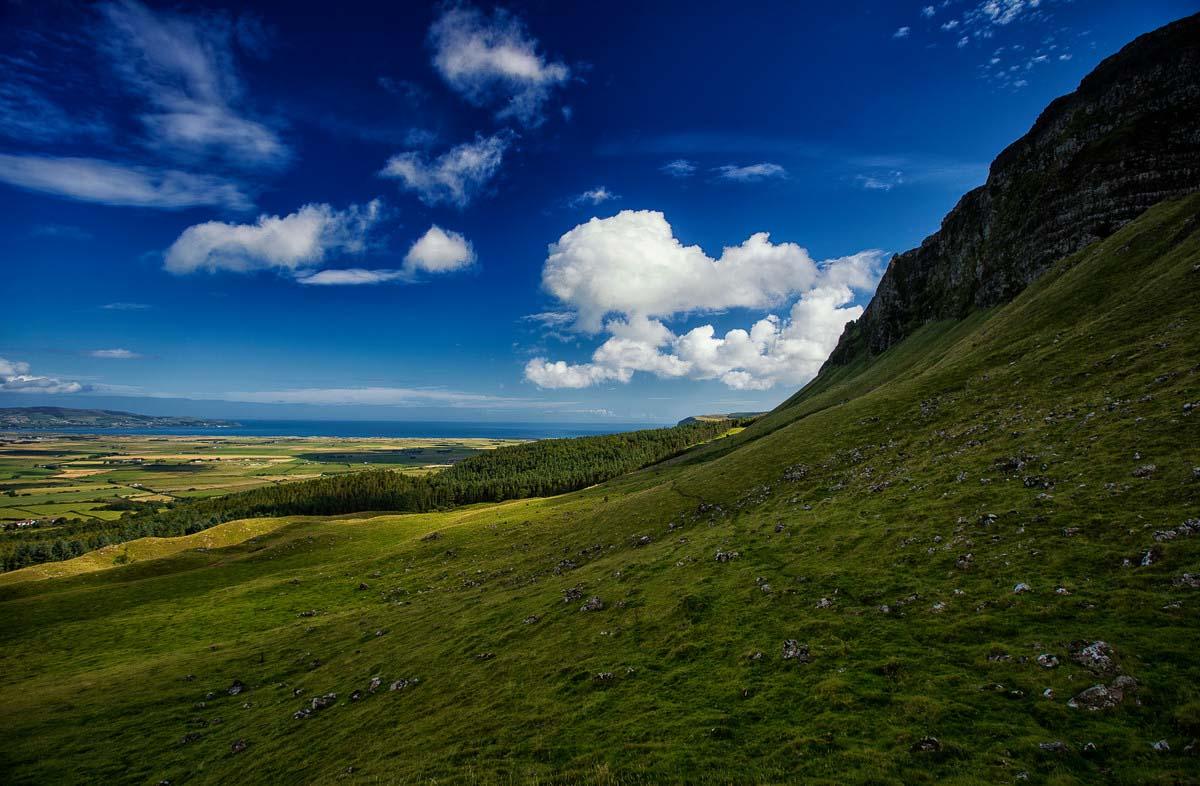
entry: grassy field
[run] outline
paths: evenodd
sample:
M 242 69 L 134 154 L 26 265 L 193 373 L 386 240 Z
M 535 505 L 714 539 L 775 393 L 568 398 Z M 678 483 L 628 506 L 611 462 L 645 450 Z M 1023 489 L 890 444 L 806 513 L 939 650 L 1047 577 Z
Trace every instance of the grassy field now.
M 879 359 L 832 372 L 750 428 L 677 459 L 573 494 L 426 514 L 279 519 L 257 532 L 237 521 L 226 547 L 187 550 L 106 570 L 0 586 L 0 769 L 10 783 L 658 783 L 1198 783 L 1194 738 L 1200 735 L 1200 524 L 1200 411 L 1200 345 L 1200 198 L 1160 206 L 1120 233 L 1058 266 L 1011 304 L 956 323 L 932 324 Z M 1085 708 L 1099 694 L 1114 706 Z M 337 694 L 313 712 L 312 699 Z
M 202 437 L 83 435 L 35 435 L 27 433 L 0 433 L 0 525 L 20 519 L 68 518 L 114 520 L 121 512 L 105 509 L 120 500 L 163 503 L 173 500 L 221 495 L 273 483 L 281 483 L 367 469 L 388 468 L 408 472 L 423 472 L 449 465 L 479 451 L 517 442 L 510 440 L 480 439 L 360 439 L 265 437 Z

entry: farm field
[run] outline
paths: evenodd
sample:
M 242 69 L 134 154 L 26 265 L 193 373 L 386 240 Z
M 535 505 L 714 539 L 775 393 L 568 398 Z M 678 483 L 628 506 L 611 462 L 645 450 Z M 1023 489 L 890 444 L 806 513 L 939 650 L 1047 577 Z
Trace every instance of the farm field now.
M 0 527 L 23 520 L 66 519 L 113 521 L 138 503 L 151 504 L 201 497 L 211 497 L 263 486 L 370 469 L 390 469 L 419 474 L 447 466 L 480 451 L 516 443 L 520 440 L 489 439 L 220 437 L 88 435 L 50 435 L 9 432 L 0 434 Z

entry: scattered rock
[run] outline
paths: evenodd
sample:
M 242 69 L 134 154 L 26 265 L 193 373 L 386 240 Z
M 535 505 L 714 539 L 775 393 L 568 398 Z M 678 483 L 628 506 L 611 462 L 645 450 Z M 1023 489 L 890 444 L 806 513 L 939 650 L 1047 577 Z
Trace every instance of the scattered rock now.
M 299 613 L 298 616 L 302 618 L 307 618 L 314 617 L 318 614 L 316 610 L 307 610 Z
M 355 689 L 349 696 L 349 700 L 352 702 L 356 702 L 361 700 L 363 694 L 361 690 Z
M 603 610 L 606 606 L 600 597 L 593 596 L 586 601 L 580 608 L 581 611 L 590 612 Z
M 369 585 L 364 582 L 360 582 L 357 588 L 358 591 L 362 591 L 369 590 Z
M 382 678 L 378 676 L 373 676 L 370 680 L 368 684 L 368 691 L 374 693 L 381 687 L 382 683 Z
M 437 531 L 433 531 L 423 536 L 420 540 L 424 542 L 430 542 L 438 540 L 442 538 L 441 533 Z
M 652 543 L 652 539 L 649 535 L 644 535 L 636 539 L 635 544 L 634 542 L 635 547 L 643 547 Z
M 539 615 L 530 615 L 523 620 L 523 624 L 529 625 L 538 623 L 541 619 Z
M 834 607 L 834 602 L 830 598 L 826 597 L 822 597 L 816 605 L 816 608 L 821 609 L 826 609 Z
M 1021 594 L 1025 593 L 1032 592 L 1032 587 L 1028 584 L 1024 582 L 1020 582 L 1014 586 L 1013 590 L 1013 594 Z
M 487 661 L 495 658 L 495 654 L 492 652 L 482 652 L 475 655 L 475 660 L 480 661 Z
M 1056 694 L 1053 688 L 1046 688 L 1042 694 L 1043 698 L 1050 700 L 1054 700 Z
M 577 586 L 562 590 L 565 604 L 581 600 L 583 596 L 583 590 L 581 586 L 577 585 Z
M 1039 744 L 1039 748 L 1046 752 L 1057 754 L 1069 753 L 1069 747 L 1062 741 L 1043 742 Z
M 958 557 L 956 561 L 956 567 L 961 570 L 967 570 L 972 566 L 974 559 L 973 553 L 967 553 Z
M 1069 708 L 1076 709 L 1086 709 L 1090 711 L 1095 711 L 1113 708 L 1120 704 L 1124 697 L 1123 692 L 1119 690 L 1115 690 L 1101 684 L 1097 684 L 1083 691 L 1067 702 Z
M 782 655 L 783 659 L 788 660 L 795 660 L 800 663 L 806 663 L 811 662 L 810 650 L 808 644 L 802 644 L 793 639 L 788 639 L 783 642 Z
M 937 752 L 941 751 L 942 746 L 938 738 L 930 736 L 925 736 L 911 745 L 910 752 L 919 753 L 924 753 Z
M 1174 586 L 1191 588 L 1195 589 L 1200 587 L 1200 573 L 1185 573 L 1173 580 Z
M 227 690 L 228 695 L 233 696 L 239 695 L 244 689 L 244 684 L 239 680 L 235 679 L 231 685 Z
M 739 558 L 740 556 L 739 552 L 735 551 L 726 552 L 718 550 L 715 556 L 715 560 L 720 563 L 730 562 L 731 561 Z
M 244 751 L 248 747 L 248 743 L 243 739 L 238 739 L 232 743 L 230 749 L 232 754 L 236 754 Z
M 1044 668 L 1049 669 L 1053 669 L 1059 665 L 1059 659 L 1055 656 L 1051 654 L 1040 654 L 1036 659 L 1037 663 Z
M 1091 643 L 1077 642 L 1073 644 L 1071 658 L 1080 665 L 1097 674 L 1115 674 L 1118 670 L 1117 664 L 1113 658 L 1114 652 L 1109 644 L 1100 640 Z
M 202 735 L 197 732 L 187 732 L 180 740 L 180 745 L 188 745 L 201 739 Z
M 389 691 L 400 691 L 405 689 L 408 687 L 416 685 L 419 681 L 416 677 L 411 679 L 399 679 L 391 683 L 389 687 Z
M 1136 478 L 1145 478 L 1149 477 L 1155 473 L 1157 469 L 1157 466 L 1153 464 L 1145 464 L 1134 469 L 1131 474 Z
M 1163 739 L 1152 743 L 1152 749 L 1159 753 L 1169 753 L 1171 749 L 1167 740 Z
M 612 682 L 615 678 L 614 672 L 600 672 L 592 676 L 593 682 L 602 683 L 607 683 Z

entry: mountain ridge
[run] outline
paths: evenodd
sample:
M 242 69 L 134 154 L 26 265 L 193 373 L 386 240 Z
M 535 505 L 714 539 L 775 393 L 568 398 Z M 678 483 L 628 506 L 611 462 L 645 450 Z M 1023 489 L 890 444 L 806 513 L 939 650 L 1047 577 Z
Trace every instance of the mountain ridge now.
M 972 310 L 1007 303 L 1055 262 L 1112 233 L 1159 201 L 1185 195 L 1200 187 L 1200 13 L 1137 38 L 1097 66 L 1074 91 L 1051 102 L 1026 134 L 1005 148 L 992 163 L 986 183 L 964 195 L 935 232 L 914 249 L 894 255 L 862 317 L 847 326 L 822 370 L 846 365 L 859 356 L 876 356 L 931 320 L 962 318 Z

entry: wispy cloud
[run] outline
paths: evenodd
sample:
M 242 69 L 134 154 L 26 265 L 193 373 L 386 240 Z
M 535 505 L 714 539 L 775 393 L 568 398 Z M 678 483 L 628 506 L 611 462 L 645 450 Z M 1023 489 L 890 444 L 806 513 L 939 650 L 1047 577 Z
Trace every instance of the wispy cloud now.
M 265 391 L 236 391 L 223 394 L 221 398 L 232 401 L 280 404 L 307 404 L 333 406 L 363 405 L 414 406 L 440 405 L 454 407 L 484 407 L 494 405 L 518 405 L 529 403 L 529 399 L 504 397 L 434 388 L 421 388 L 374 386 L 366 387 L 302 388 Z M 537 402 L 543 407 L 546 402 Z
M 410 151 L 393 156 L 379 174 L 384 177 L 398 180 L 403 188 L 416 194 L 419 199 L 427 205 L 448 204 L 464 208 L 481 192 L 498 172 L 511 138 L 508 134 L 500 133 L 490 136 L 477 136 L 474 141 L 461 144 L 432 160 L 424 152 Z
M 659 170 L 673 177 L 682 178 L 689 177 L 695 174 L 697 167 L 695 163 L 685 159 L 677 159 L 664 164 Z
M 89 355 L 94 358 L 107 359 L 118 359 L 122 360 L 131 359 L 137 359 L 142 357 L 140 354 L 124 348 L 114 348 L 112 349 L 99 349 L 89 352 Z
M 909 37 L 911 30 L 910 26 L 901 26 L 894 32 L 892 37 L 898 39 L 905 38 Z
M 245 88 L 235 60 L 239 47 L 257 54 L 263 45 L 263 36 L 241 34 L 250 29 L 224 14 L 188 14 L 152 10 L 132 0 L 119 0 L 98 6 L 107 27 L 101 41 L 123 81 L 148 107 L 141 117 L 150 145 L 174 152 L 213 157 L 243 165 L 276 166 L 286 163 L 292 153 L 272 128 L 247 114 Z
M 755 164 L 741 166 L 735 165 L 724 165 L 714 169 L 720 179 L 741 182 L 755 182 L 768 179 L 783 179 L 787 177 L 787 172 L 784 167 L 775 163 L 764 162 Z
M 100 309 L 116 311 L 138 311 L 151 309 L 152 305 L 134 302 L 112 302 L 100 306 Z
M 582 205 L 597 205 L 612 200 L 619 199 L 619 197 L 602 185 L 595 188 L 587 190 L 573 197 L 569 201 L 569 206 L 576 207 Z
M 38 224 L 31 228 L 30 234 L 36 237 L 57 238 L 78 241 L 90 240 L 94 237 L 91 232 L 81 227 L 67 224 L 47 223 Z
M 237 183 L 214 176 L 193 174 L 181 171 L 120 164 L 89 158 L 82 158 L 0 154 L 0 182 L 29 190 L 77 200 L 119 206 L 137 206 L 172 210 L 198 206 L 213 206 L 242 211 L 250 207 L 250 200 Z
M 391 282 L 412 280 L 411 274 L 399 269 L 379 269 L 346 268 L 342 269 L 326 269 L 300 276 L 296 279 L 300 284 L 318 286 L 349 286 L 372 285 Z
M 521 20 L 503 9 L 496 9 L 489 18 L 471 5 L 449 5 L 429 30 L 429 41 L 433 51 L 433 65 L 445 82 L 472 104 L 479 106 L 499 106 L 497 117 L 513 119 L 531 128 L 544 122 L 544 106 L 555 90 L 570 79 L 570 69 L 563 63 L 550 60 L 538 51 L 538 42 L 530 36 Z

